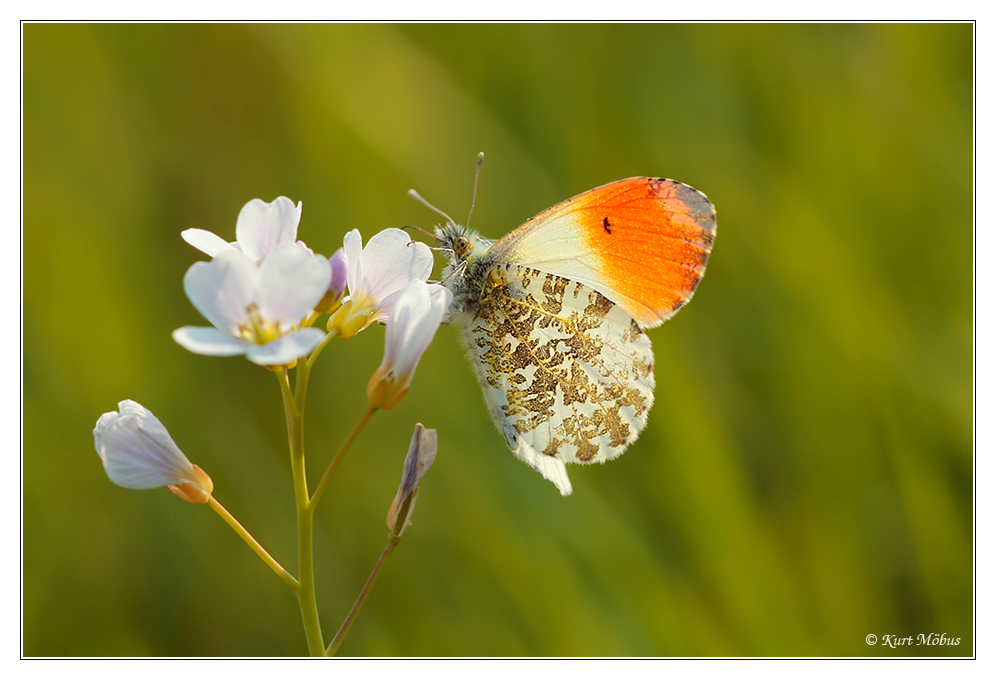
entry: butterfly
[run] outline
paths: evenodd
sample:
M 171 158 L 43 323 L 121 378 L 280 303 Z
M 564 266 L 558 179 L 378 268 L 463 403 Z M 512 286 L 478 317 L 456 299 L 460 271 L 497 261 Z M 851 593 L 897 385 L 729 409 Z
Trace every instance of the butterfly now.
M 665 322 L 690 300 L 705 271 L 716 234 L 716 211 L 703 192 L 671 179 L 639 177 L 617 181 L 583 193 L 543 211 L 495 242 L 449 219 L 434 232 L 449 261 L 442 274 L 442 283 L 454 294 L 448 322 L 456 326 L 483 390 L 492 418 L 513 453 L 549 480 L 566 496 L 572 491 L 565 464 L 606 462 L 622 454 L 645 427 L 654 396 L 654 356 L 645 330 Z

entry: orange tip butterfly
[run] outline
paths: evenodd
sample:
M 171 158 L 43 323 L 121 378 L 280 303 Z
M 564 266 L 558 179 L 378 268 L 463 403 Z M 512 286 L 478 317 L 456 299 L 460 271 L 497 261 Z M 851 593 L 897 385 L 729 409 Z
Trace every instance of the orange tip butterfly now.
M 704 273 L 716 234 L 716 212 L 704 193 L 671 179 L 638 177 L 617 181 L 588 191 L 545 210 L 495 242 L 449 219 L 434 232 L 449 260 L 441 281 L 453 294 L 449 322 L 458 329 L 496 425 L 514 454 L 556 485 L 563 496 L 572 492 L 565 463 L 591 464 L 619 457 L 645 427 L 654 396 L 654 356 L 645 330 L 665 322 L 690 300 Z

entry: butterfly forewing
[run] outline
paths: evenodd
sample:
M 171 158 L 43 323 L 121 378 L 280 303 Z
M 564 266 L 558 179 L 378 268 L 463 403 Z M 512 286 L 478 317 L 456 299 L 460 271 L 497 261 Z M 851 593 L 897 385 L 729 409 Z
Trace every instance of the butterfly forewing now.
M 512 262 L 563 276 L 590 286 L 621 306 L 645 328 L 656 326 L 671 316 L 691 298 L 705 270 L 716 232 L 715 210 L 704 194 L 689 186 L 675 180 L 640 177 L 617 181 L 583 193 L 540 213 L 495 243 L 490 254 L 496 262 Z
M 487 270 L 472 316 L 461 323 L 463 336 L 494 420 L 514 453 L 556 484 L 563 494 L 571 493 L 564 463 L 604 462 L 621 454 L 643 429 L 653 398 L 653 356 L 649 339 L 628 313 L 595 290 L 579 282 L 516 264 L 495 264 Z

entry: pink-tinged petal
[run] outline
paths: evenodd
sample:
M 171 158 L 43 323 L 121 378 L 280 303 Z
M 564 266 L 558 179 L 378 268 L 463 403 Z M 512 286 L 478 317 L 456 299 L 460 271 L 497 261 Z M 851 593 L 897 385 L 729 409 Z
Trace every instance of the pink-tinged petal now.
M 216 327 L 232 335 L 239 336 L 239 327 L 248 317 L 248 310 L 258 297 L 260 274 L 256 265 L 248 256 L 232 249 L 220 252 L 212 261 L 195 263 L 188 270 L 184 278 L 184 290 L 195 308 Z
M 332 273 L 330 285 L 329 289 L 336 297 L 341 298 L 346 289 L 347 277 L 347 261 L 344 248 L 340 248 L 329 258 L 329 262 Z
M 224 250 L 233 248 L 234 246 L 212 232 L 200 229 L 188 229 L 180 233 L 181 237 L 189 244 L 211 257 L 215 257 L 216 255 Z
M 174 330 L 172 334 L 173 339 L 182 347 L 196 354 L 211 356 L 232 356 L 245 354 L 253 345 L 241 339 L 232 336 L 223 331 L 213 327 L 202 327 L 186 326 Z
M 326 334 L 315 328 L 305 328 L 291 332 L 263 345 L 249 345 L 245 355 L 256 364 L 267 366 L 287 364 L 299 358 L 307 355 L 316 348 Z
M 193 467 L 173 441 L 166 429 L 152 413 L 136 402 L 126 400 L 119 403 L 120 412 L 109 412 L 100 417 L 94 430 L 95 447 L 112 482 L 121 486 L 134 489 L 149 489 L 172 484 L 178 484 L 194 479 Z
M 278 245 L 259 265 L 260 281 L 260 293 L 258 304 L 261 317 L 267 321 L 281 324 L 281 330 L 295 326 L 314 309 L 329 288 L 332 273 L 329 261 L 321 255 L 312 255 L 296 243 Z
M 266 203 L 260 199 L 254 199 L 245 204 L 239 214 L 236 227 L 236 239 L 244 252 L 258 262 L 266 257 L 277 245 L 295 242 L 302 209 L 301 202 L 296 207 L 289 198 L 281 196 L 270 203 Z

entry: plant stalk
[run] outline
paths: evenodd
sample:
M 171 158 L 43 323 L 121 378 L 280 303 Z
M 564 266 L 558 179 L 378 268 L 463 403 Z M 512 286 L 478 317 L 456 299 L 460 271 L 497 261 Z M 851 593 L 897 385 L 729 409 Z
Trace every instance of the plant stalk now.
M 392 532 L 387 544 L 349 613 L 326 651 L 326 656 L 334 656 L 367 598 L 380 573 L 387 558 L 398 544 L 401 539 Z
M 297 594 L 309 651 L 312 656 L 325 656 L 325 648 L 317 608 L 314 583 L 313 544 L 313 514 L 309 509 L 310 501 L 307 480 L 304 450 L 304 408 L 310 368 L 306 360 L 298 360 L 295 384 L 292 400 L 285 370 L 280 374 L 287 422 L 292 474 L 294 486 L 298 530 L 299 586 Z

